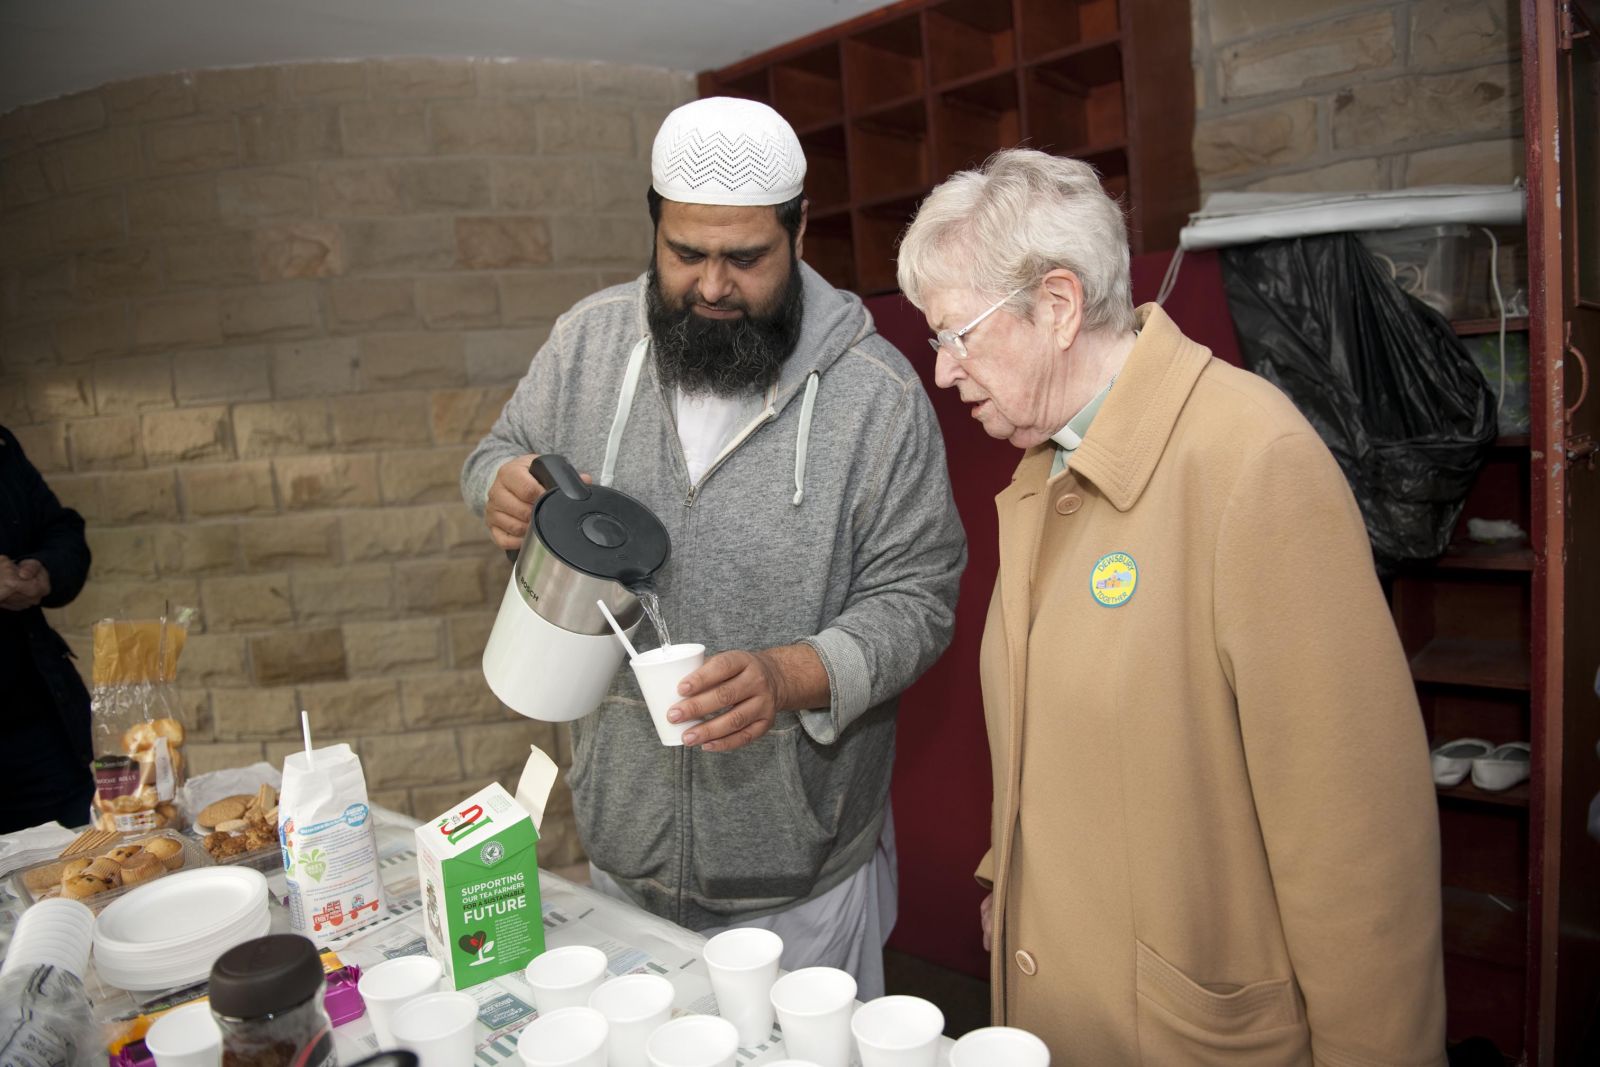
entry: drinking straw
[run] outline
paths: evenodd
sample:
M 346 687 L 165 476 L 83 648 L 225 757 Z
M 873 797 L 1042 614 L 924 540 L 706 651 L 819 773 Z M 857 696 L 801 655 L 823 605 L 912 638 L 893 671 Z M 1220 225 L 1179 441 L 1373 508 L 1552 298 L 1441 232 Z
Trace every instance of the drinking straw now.
M 621 627 L 603 600 L 597 600 L 597 604 L 609 624 L 628 652 L 631 661 L 638 659 L 638 654 Z
M 308 768 L 312 766 L 313 762 L 312 751 L 312 745 L 308 712 L 302 708 L 301 715 L 301 720 L 305 751 Z

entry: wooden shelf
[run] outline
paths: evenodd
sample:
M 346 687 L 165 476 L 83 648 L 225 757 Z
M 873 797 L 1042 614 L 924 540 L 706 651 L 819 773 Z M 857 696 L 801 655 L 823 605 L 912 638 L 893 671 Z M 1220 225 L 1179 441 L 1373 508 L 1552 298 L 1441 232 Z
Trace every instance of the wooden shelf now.
M 936 173 L 945 174 L 977 166 L 999 146 L 1015 145 L 1021 141 L 1021 123 L 1016 78 L 1009 72 L 974 81 L 969 81 L 939 94 L 934 107 L 934 125 L 937 153 L 934 163 Z
M 1481 544 L 1469 542 L 1454 542 L 1448 546 L 1444 555 L 1432 564 L 1433 569 L 1470 571 L 1477 570 L 1531 572 L 1534 565 L 1534 555 L 1532 549 L 1523 543 L 1505 545 L 1497 544 Z
M 844 110 L 839 44 L 833 43 L 774 64 L 771 70 L 772 104 L 797 130 L 842 119 Z
M 1117 0 L 1020 0 L 1019 39 L 1024 60 L 1028 61 L 1055 54 L 1083 43 L 1101 41 L 1119 32 L 1121 21 Z
M 1101 85 L 1122 80 L 1121 45 L 1120 34 L 1114 33 L 1098 39 L 1076 43 L 1051 53 L 1031 58 L 1026 65 L 1031 70 L 1046 70 L 1070 85 L 1085 86 Z
M 846 105 L 852 115 L 877 107 L 882 101 L 921 95 L 925 86 L 920 13 L 913 12 L 906 16 L 882 23 L 843 40 L 844 78 L 846 89 Z
M 1482 640 L 1452 637 L 1436 637 L 1410 658 L 1411 673 L 1417 682 L 1521 691 L 1529 689 L 1528 646 L 1509 640 Z
M 1437 795 L 1441 802 L 1455 802 L 1524 809 L 1529 805 L 1529 785 L 1526 781 L 1508 790 L 1496 792 L 1483 790 L 1473 785 L 1470 778 L 1456 786 L 1447 788 L 1436 788 Z
M 829 282 L 839 288 L 855 290 L 857 286 L 852 218 L 848 208 L 809 216 L 803 244 L 803 259 Z
M 917 99 L 852 119 L 849 137 L 852 164 L 850 171 L 852 197 L 858 203 L 877 200 L 910 189 L 926 190 L 930 185 L 927 115 L 922 99 Z
M 1489 318 L 1490 319 L 1453 320 L 1450 325 L 1457 336 L 1473 336 L 1487 334 L 1498 334 L 1500 327 L 1499 318 Z M 1523 332 L 1529 329 L 1528 317 L 1508 317 L 1506 324 L 1507 332 Z
M 1513 969 L 1519 969 L 1524 965 L 1528 921 L 1526 904 L 1522 901 L 1445 885 L 1441 892 L 1444 921 L 1444 947 L 1446 953 Z
M 936 87 L 972 76 L 982 76 L 1010 66 L 1014 58 L 1015 40 L 1011 4 L 982 0 L 946 0 L 927 7 L 926 30 L 930 79 Z
M 769 103 L 793 124 L 809 161 L 806 188 L 813 219 L 849 212 L 849 225 L 836 227 L 822 242 L 851 241 L 850 270 L 836 269 L 845 261 L 819 247 L 815 256 L 875 294 L 893 279 L 882 267 L 892 252 L 889 221 L 903 199 L 922 197 L 952 173 L 979 165 L 998 150 L 1023 145 L 1086 160 L 1099 171 L 1106 191 L 1127 209 L 1132 253 L 1171 248 L 1199 198 L 1191 152 L 1194 112 L 1190 89 L 1171 85 L 1171 71 L 1187 67 L 1192 50 L 1188 20 L 1167 18 L 1155 0 L 903 0 L 699 76 L 700 94 L 741 96 Z
M 848 209 L 850 198 L 846 131 L 842 122 L 835 122 L 798 134 L 807 159 L 806 191 L 810 202 L 809 217 L 813 219 L 832 210 Z
M 1067 56 L 1028 66 L 1023 77 L 1030 132 L 1039 146 L 1076 157 L 1083 146 L 1125 143 L 1127 123 L 1120 48 L 1113 42 L 1084 50 L 1075 49 Z

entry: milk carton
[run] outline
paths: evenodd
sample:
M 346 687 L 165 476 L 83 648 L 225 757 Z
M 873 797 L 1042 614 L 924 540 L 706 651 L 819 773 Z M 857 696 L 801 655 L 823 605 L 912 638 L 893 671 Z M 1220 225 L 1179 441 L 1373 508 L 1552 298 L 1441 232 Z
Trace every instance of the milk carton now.
M 457 990 L 521 969 L 545 949 L 536 850 L 538 834 L 533 816 L 497 782 L 481 790 L 438 817 L 424 823 L 415 830 L 424 905 L 427 946 Z

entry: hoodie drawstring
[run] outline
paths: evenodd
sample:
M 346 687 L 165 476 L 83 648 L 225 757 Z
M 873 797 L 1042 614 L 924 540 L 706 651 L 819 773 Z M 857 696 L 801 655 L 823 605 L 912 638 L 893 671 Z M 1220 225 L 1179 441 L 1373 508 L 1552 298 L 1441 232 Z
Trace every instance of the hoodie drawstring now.
M 601 486 L 610 486 L 614 479 L 618 456 L 649 347 L 649 340 L 647 336 L 637 342 L 630 354 L 607 441 L 600 479 Z M 801 408 L 796 444 L 793 506 L 800 507 L 804 496 L 804 481 L 815 402 L 820 380 L 819 372 L 813 371 L 809 374 Z M 773 413 L 769 400 L 767 415 Z
M 648 336 L 639 341 L 631 350 L 612 424 L 608 436 L 600 481 L 600 485 L 609 487 L 613 482 L 618 454 L 649 347 Z
M 793 506 L 801 506 L 804 494 L 804 479 L 807 461 L 808 446 L 816 393 L 819 385 L 819 374 L 813 370 L 808 377 L 804 398 L 802 402 L 796 447 L 795 468 L 795 481 L 796 491 L 792 500 Z

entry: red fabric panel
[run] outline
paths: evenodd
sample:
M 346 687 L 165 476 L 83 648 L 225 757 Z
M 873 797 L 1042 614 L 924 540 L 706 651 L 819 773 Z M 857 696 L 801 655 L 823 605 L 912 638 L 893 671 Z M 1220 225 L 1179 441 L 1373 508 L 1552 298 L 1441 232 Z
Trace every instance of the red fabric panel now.
M 981 978 L 988 977 L 988 958 L 982 949 L 977 907 L 984 894 L 971 875 L 988 846 L 991 782 L 977 661 L 998 559 L 994 497 L 1007 484 L 1021 453 L 1008 443 L 987 437 L 952 390 L 937 390 L 932 379 L 934 360 L 925 340 L 930 334 L 922 315 L 897 294 L 866 300 L 880 333 L 908 356 L 921 375 L 941 424 L 955 498 L 969 541 L 969 562 L 962 579 L 953 640 L 947 652 L 902 698 L 892 791 L 899 858 L 900 894 L 899 919 L 889 946 L 933 963 Z M 1215 253 L 1186 254 L 1177 287 L 1164 306 L 1187 334 L 1232 363 L 1239 359 Z M 1131 265 L 1135 303 L 1152 301 L 1171 254 L 1137 256 Z

